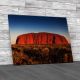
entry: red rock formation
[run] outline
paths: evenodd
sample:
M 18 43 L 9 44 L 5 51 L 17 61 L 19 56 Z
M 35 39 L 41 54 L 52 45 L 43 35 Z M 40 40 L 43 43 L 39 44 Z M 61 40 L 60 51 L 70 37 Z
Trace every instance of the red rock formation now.
M 57 34 L 49 33 L 45 32 L 41 32 L 39 33 L 31 33 L 23 34 L 17 37 L 16 44 L 22 44 L 20 45 L 30 44 L 34 44 L 32 45 L 36 44 L 40 44 L 38 45 L 45 44 L 46 45 L 47 44 L 51 44 L 51 45 L 55 44 L 59 45 L 60 44 L 65 45 L 63 44 L 68 44 L 68 42 L 64 36 Z

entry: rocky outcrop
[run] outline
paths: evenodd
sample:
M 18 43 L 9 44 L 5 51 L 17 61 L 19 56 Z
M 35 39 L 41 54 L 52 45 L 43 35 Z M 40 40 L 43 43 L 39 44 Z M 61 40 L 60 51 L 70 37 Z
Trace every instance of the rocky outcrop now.
M 29 44 L 33 45 L 32 44 L 34 45 L 35 44 L 39 45 L 44 44 L 45 45 L 50 44 L 51 45 L 56 44 L 57 45 L 62 44 L 63 45 L 68 44 L 68 43 L 67 39 L 63 36 L 58 34 L 49 33 L 45 32 L 42 32 L 38 33 L 30 33 L 19 35 L 16 40 L 16 44 L 24 45 L 27 44 L 25 45 Z

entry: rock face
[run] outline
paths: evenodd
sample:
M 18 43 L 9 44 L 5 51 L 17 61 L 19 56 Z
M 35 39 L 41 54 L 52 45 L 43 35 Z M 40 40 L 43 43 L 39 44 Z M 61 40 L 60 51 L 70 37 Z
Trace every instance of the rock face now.
M 32 44 L 34 45 L 35 44 L 39 45 L 44 44 L 45 45 L 50 44 L 51 45 L 55 44 L 58 45 L 62 44 L 63 45 L 68 44 L 68 42 L 64 36 L 57 34 L 49 33 L 45 32 L 42 32 L 38 33 L 30 33 L 19 35 L 16 40 L 16 44 L 24 45 L 27 44 L 25 45 L 29 44 L 33 45 Z

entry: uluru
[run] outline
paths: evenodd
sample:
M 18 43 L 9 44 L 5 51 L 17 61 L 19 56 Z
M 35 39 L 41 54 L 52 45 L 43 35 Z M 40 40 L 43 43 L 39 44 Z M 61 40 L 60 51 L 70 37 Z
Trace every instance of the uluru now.
M 22 34 L 18 36 L 17 37 L 16 42 L 17 43 L 12 45 L 12 49 L 13 55 L 12 53 L 13 57 L 13 62 L 15 65 L 28 64 L 43 64 L 58 63 L 63 63 L 72 62 L 73 60 L 72 56 L 71 47 L 67 40 L 63 35 L 51 33 L 45 32 L 41 32 L 37 33 L 30 33 Z
M 64 45 L 69 44 L 67 40 L 63 35 L 51 33 L 45 32 L 40 32 L 38 33 L 28 33 L 19 35 L 16 40 L 16 44 L 23 45 L 28 45 L 26 44 L 35 45 L 33 44 L 39 45 L 44 44 L 45 45 L 49 44 L 52 45 L 56 44 L 57 45 Z

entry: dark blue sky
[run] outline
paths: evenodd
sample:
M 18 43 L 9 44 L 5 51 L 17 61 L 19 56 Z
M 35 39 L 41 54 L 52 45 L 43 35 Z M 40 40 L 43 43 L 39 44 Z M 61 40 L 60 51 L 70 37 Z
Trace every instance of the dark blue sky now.
M 28 16 L 14 15 L 10 15 L 8 16 L 9 22 L 11 36 L 11 40 L 13 44 L 14 43 L 17 36 L 21 34 L 35 32 L 48 32 L 53 33 L 60 34 L 64 36 L 68 39 L 70 38 L 68 32 L 68 28 L 66 18 L 62 17 L 64 18 L 58 17 L 51 17 L 37 16 Z

